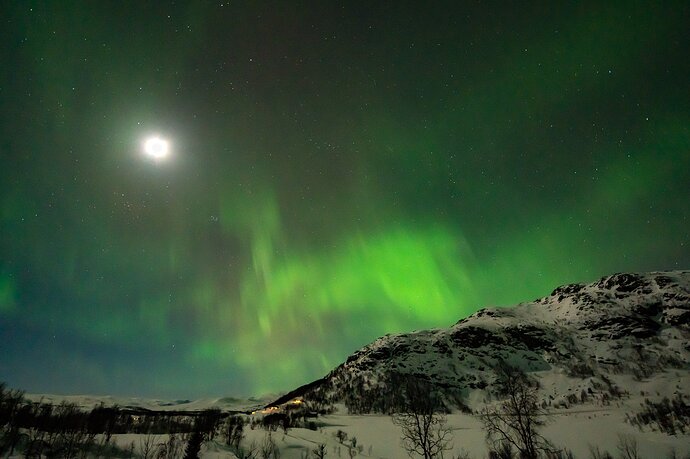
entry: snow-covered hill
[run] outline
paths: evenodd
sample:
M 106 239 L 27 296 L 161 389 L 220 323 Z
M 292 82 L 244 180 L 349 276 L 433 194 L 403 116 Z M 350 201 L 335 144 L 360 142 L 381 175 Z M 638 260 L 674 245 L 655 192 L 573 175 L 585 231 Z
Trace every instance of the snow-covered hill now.
M 297 396 L 329 403 L 343 403 L 353 412 L 388 411 L 396 409 L 396 388 L 408 378 L 420 379 L 432 386 L 442 396 L 449 407 L 465 405 L 476 409 L 491 399 L 492 385 L 496 377 L 494 369 L 501 360 L 516 366 L 539 379 L 542 387 L 540 393 L 546 406 L 565 407 L 585 401 L 604 404 L 613 398 L 631 394 L 642 397 L 646 393 L 670 396 L 690 385 L 690 270 L 639 274 L 615 274 L 590 284 L 574 284 L 558 287 L 549 296 L 509 308 L 489 308 L 483 309 L 447 328 L 384 336 L 356 352 L 324 378 L 293 391 L 275 402 L 279 404 Z

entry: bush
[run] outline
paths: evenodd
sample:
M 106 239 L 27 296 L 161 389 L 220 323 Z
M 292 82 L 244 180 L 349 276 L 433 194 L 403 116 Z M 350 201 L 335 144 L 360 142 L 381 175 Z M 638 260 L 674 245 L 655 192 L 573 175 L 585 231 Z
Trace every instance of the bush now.
M 628 421 L 642 430 L 643 426 L 649 426 L 653 429 L 670 435 L 683 434 L 687 432 L 690 425 L 690 406 L 686 405 L 683 394 L 678 393 L 672 400 L 665 396 L 660 402 L 653 402 L 645 398 L 642 411 L 631 416 L 628 416 Z

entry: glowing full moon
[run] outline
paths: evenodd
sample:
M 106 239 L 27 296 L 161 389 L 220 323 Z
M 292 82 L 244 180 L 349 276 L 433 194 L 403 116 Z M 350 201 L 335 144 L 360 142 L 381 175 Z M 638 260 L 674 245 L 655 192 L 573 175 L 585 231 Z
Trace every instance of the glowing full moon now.
M 149 156 L 155 159 L 163 159 L 168 155 L 169 151 L 169 145 L 168 141 L 159 137 L 151 137 L 144 142 L 144 152 Z

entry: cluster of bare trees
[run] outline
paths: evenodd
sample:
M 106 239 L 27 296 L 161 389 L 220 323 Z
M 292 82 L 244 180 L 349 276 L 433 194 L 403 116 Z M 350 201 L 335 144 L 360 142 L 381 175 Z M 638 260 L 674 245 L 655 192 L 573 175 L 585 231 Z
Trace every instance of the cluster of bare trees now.
M 95 409 L 89 414 L 78 409 L 75 404 L 63 403 L 55 406 L 49 404 L 28 402 L 21 391 L 7 389 L 4 384 L 0 384 L 0 455 L 11 456 L 20 450 L 28 457 L 54 456 L 71 457 L 83 456 L 88 452 L 94 453 L 98 452 L 112 454 L 116 447 L 109 443 L 112 425 L 111 419 L 103 415 L 103 410 Z M 103 434 L 97 438 L 97 434 Z
M 690 430 L 690 407 L 685 400 L 686 396 L 678 392 L 672 399 L 665 397 L 656 403 L 645 398 L 643 408 L 640 412 L 628 417 L 628 422 L 642 430 L 646 425 L 653 429 L 670 435 L 685 434 Z
M 16 447 L 19 440 L 19 419 L 22 415 L 21 411 L 24 400 L 24 394 L 20 391 L 7 389 L 4 383 L 0 383 L 0 455 L 7 453 L 8 456 L 12 455 Z
M 149 433 L 140 437 L 138 448 L 139 455 L 143 459 L 177 458 L 191 450 L 184 445 L 189 445 L 191 435 L 188 433 L 171 434 L 167 436 Z M 195 457 L 193 454 L 189 457 Z
M 485 408 L 480 415 L 492 459 L 510 459 L 567 458 L 573 456 L 568 452 L 562 451 L 552 446 L 539 432 L 544 423 L 544 412 L 537 400 L 538 384 L 520 370 L 501 361 L 495 369 L 497 377 L 494 388 L 502 401 L 497 405 Z M 425 459 L 443 458 L 444 453 L 452 448 L 452 433 L 446 422 L 445 406 L 431 385 L 423 381 L 408 380 L 402 391 L 406 394 L 406 410 L 393 416 L 393 422 L 401 428 L 401 437 L 402 445 L 411 457 L 419 456 Z
M 248 444 L 242 440 L 245 440 L 244 428 L 246 423 L 244 417 L 240 416 L 229 416 L 221 427 L 222 436 L 226 444 L 239 459 L 279 459 L 280 455 L 279 449 L 273 437 L 273 432 L 278 430 L 271 427 L 275 424 L 270 424 L 263 426 L 267 431 L 265 437 L 260 443 L 252 442 Z
M 110 440 L 113 434 L 133 433 L 148 434 L 140 445 L 146 457 L 180 457 L 184 451 L 186 457 L 196 457 L 202 441 L 213 439 L 218 425 L 226 415 L 217 410 L 208 410 L 192 414 L 158 413 L 151 412 L 136 414 L 114 407 L 97 406 L 89 411 L 84 411 L 74 404 L 64 402 L 57 405 L 26 400 L 22 391 L 8 389 L 4 384 L 0 382 L 0 457 L 10 456 L 19 452 L 28 457 L 74 457 L 127 455 L 135 450 L 133 445 L 127 450 L 122 450 Z M 170 434 L 167 442 L 153 441 L 153 433 Z
M 538 400 L 538 383 L 519 369 L 500 361 L 495 369 L 496 373 L 495 390 L 501 401 L 482 410 L 480 416 L 486 436 L 490 459 L 573 459 L 573 452 L 555 447 L 540 434 L 546 414 Z M 409 381 L 402 389 L 406 396 L 406 410 L 393 416 L 393 422 L 401 427 L 401 440 L 403 446 L 411 457 L 442 458 L 445 452 L 451 449 L 451 432 L 446 423 L 446 415 L 440 402 L 435 396 L 434 389 L 423 381 Z M 655 419 L 669 417 L 668 412 L 676 419 L 687 413 L 687 406 L 680 395 L 672 402 L 668 400 L 653 406 L 654 412 L 649 417 Z M 617 457 L 621 459 L 641 459 L 639 448 L 634 435 L 618 435 Z M 589 459 L 614 459 L 614 455 L 591 445 Z M 671 459 L 680 457 L 672 450 L 667 457 Z M 468 458 L 468 454 L 464 453 L 457 457 Z

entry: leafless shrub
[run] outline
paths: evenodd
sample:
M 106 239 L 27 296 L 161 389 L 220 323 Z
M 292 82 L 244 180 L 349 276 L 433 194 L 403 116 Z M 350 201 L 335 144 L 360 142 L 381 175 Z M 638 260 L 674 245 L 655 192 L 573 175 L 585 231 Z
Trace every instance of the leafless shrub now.
M 236 449 L 239 447 L 241 441 L 244 437 L 244 427 L 245 423 L 243 418 L 239 416 L 231 416 L 227 418 L 227 419 L 223 428 L 223 435 L 225 438 L 227 445 L 232 447 Z
M 617 448 L 619 452 L 621 459 L 641 459 L 641 458 L 637 441 L 635 437 L 631 435 L 627 435 L 619 434 Z
M 562 450 L 548 451 L 544 454 L 544 459 L 574 459 L 574 455 L 571 450 L 565 449 L 560 449 Z
M 613 456 L 611 454 L 604 450 L 605 451 L 600 450 L 598 446 L 589 445 L 590 459 L 613 459 Z
M 311 451 L 313 456 L 317 459 L 324 459 L 326 456 L 326 445 L 324 444 L 319 444 Z
M 505 442 L 503 442 L 489 449 L 489 459 L 513 459 L 515 456 L 512 444 Z
M 259 453 L 258 448 L 255 442 L 252 442 L 249 446 L 245 447 L 238 447 L 234 452 L 237 458 L 238 459 L 254 459 L 258 458 Z
M 259 456 L 263 459 L 279 459 L 280 455 L 280 452 L 270 432 L 264 437 L 264 439 L 259 447 Z
M 148 434 L 139 439 L 139 452 L 142 458 L 143 459 L 151 459 L 155 458 L 158 450 L 158 446 L 159 440 L 157 435 Z
M 690 406 L 685 402 L 683 394 L 679 393 L 672 399 L 665 397 L 657 402 L 653 402 L 648 399 L 644 399 L 643 410 L 631 416 L 627 415 L 627 421 L 642 430 L 644 426 L 649 426 L 653 429 L 656 429 L 669 435 L 684 434 L 688 431 L 688 426 L 690 426 Z

